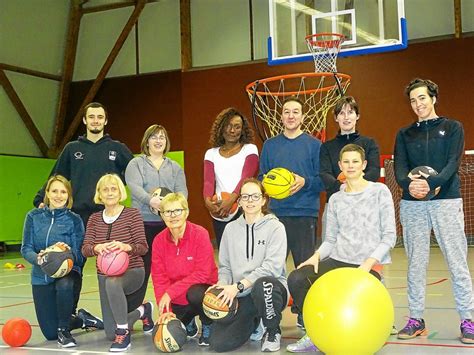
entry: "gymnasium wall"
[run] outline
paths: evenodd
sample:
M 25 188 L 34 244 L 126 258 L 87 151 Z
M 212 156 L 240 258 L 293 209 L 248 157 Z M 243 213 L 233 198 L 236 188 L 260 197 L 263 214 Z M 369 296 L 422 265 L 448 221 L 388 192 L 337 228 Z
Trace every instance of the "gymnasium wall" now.
M 173 150 L 184 150 L 187 180 L 192 220 L 212 230 L 210 220 L 202 201 L 202 161 L 207 145 L 210 127 L 217 113 L 227 106 L 234 106 L 241 110 L 247 117 L 251 117 L 251 108 L 244 89 L 245 85 L 257 79 L 280 74 L 313 71 L 312 64 L 308 63 L 270 67 L 263 62 L 184 72 L 170 72 L 106 80 L 96 99 L 106 104 L 109 109 L 110 122 L 107 128 L 114 138 L 122 140 L 136 153 L 143 133 L 148 125 L 157 122 L 163 124 L 170 132 Z M 474 93 L 472 82 L 474 71 L 471 61 L 474 56 L 474 37 L 412 44 L 404 51 L 339 59 L 338 70 L 352 75 L 352 83 L 347 93 L 358 98 L 361 107 L 360 131 L 375 138 L 379 143 L 382 153 L 388 154 L 392 152 L 396 133 L 400 127 L 410 124 L 415 119 L 403 91 L 407 83 L 414 77 L 430 78 L 439 84 L 440 90 L 437 113 L 455 118 L 463 122 L 466 133 L 466 149 L 474 147 L 474 128 L 468 104 Z M 77 107 L 90 82 L 75 83 L 70 107 Z M 328 119 L 328 136 L 332 137 L 337 130 L 331 115 Z

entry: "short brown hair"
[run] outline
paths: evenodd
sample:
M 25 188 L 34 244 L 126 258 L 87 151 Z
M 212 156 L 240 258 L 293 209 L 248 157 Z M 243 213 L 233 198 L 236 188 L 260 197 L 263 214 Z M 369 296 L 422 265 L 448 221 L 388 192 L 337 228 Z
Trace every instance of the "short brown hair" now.
M 438 89 L 438 85 L 432 81 L 427 79 L 415 78 L 417 79 L 414 79 L 409 83 L 405 89 L 405 93 L 409 99 L 410 97 L 410 93 L 414 90 L 421 87 L 426 87 L 429 95 L 432 99 L 434 97 L 438 98 L 439 91 Z
M 265 198 L 266 200 L 265 204 L 262 207 L 262 213 L 265 215 L 270 214 L 271 212 L 268 207 L 269 202 L 270 198 L 263 185 L 262 182 L 255 178 L 247 178 L 243 180 L 239 193 L 239 200 L 243 186 L 247 184 L 252 183 L 258 186 L 262 194 L 262 198 Z
M 49 179 L 46 186 L 45 191 L 48 192 L 53 182 L 58 181 L 62 183 L 66 189 L 68 193 L 68 198 L 66 203 L 66 207 L 70 209 L 71 208 L 73 204 L 72 187 L 70 181 L 61 175 L 54 175 L 49 178 Z M 49 206 L 50 202 L 48 197 L 46 193 L 45 194 L 43 201 L 45 205 Z
M 356 144 L 348 144 L 342 148 L 339 154 L 339 161 L 343 160 L 342 159 L 343 154 L 347 152 L 356 152 L 360 154 L 362 162 L 363 161 L 365 160 L 365 149 L 360 146 Z
M 229 107 L 221 111 L 217 116 L 211 128 L 209 144 L 212 148 L 220 147 L 225 144 L 225 140 L 223 136 L 224 129 L 225 129 L 231 119 L 236 116 L 240 117 L 242 121 L 242 132 L 240 137 L 239 142 L 243 144 L 254 143 L 254 132 L 245 116 L 233 107 Z
M 170 140 L 167 131 L 163 126 L 156 124 L 154 124 L 147 128 L 142 139 L 141 144 L 141 152 L 147 156 L 150 156 L 148 144 L 148 141 L 152 135 L 162 132 L 166 138 L 166 144 L 164 152 L 164 155 L 168 153 L 170 149 Z
M 334 115 L 337 116 L 339 115 L 345 105 L 349 105 L 350 108 L 355 111 L 356 114 L 359 115 L 359 106 L 356 100 L 351 96 L 343 96 L 337 101 L 335 106 L 334 109 Z
M 102 104 L 97 102 L 91 102 L 83 108 L 83 117 L 86 118 L 88 108 L 101 108 L 103 109 L 105 114 L 105 118 L 108 119 L 108 115 L 106 107 Z

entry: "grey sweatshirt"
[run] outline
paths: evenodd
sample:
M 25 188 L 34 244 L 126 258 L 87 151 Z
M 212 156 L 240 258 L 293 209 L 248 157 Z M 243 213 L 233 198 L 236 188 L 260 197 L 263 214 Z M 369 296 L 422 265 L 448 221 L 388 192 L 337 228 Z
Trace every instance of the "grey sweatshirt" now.
M 165 187 L 174 192 L 181 192 L 187 197 L 188 193 L 186 185 L 185 175 L 183 169 L 176 162 L 165 157 L 159 171 L 145 155 L 141 155 L 132 159 L 127 166 L 125 173 L 125 177 L 127 184 L 131 191 L 132 197 L 132 207 L 139 209 L 144 221 L 161 221 L 161 218 L 151 212 L 149 204 L 153 191 L 160 187 Z
M 287 245 L 286 234 L 284 226 L 275 215 L 269 213 L 251 225 L 247 224 L 243 215 L 236 220 L 227 224 L 223 234 L 219 252 L 219 267 L 218 276 L 220 284 L 232 284 L 242 280 L 244 278 L 253 283 L 258 279 L 264 276 L 272 276 L 279 280 L 287 289 L 286 270 L 286 255 Z M 246 296 L 251 290 L 251 286 L 238 296 Z
M 326 236 L 319 250 L 321 260 L 329 257 L 333 259 L 353 264 L 362 264 L 367 258 L 372 257 L 378 260 L 380 264 L 392 263 L 389 252 L 396 242 L 396 231 L 394 206 L 392 196 L 387 186 L 381 183 L 369 182 L 368 186 L 362 192 L 350 193 L 346 192 L 342 189 L 330 197 L 327 213 Z

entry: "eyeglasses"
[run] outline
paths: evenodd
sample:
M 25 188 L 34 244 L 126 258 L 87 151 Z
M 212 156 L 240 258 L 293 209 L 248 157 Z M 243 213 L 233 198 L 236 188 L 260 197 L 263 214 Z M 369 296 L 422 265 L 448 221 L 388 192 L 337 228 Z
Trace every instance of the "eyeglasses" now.
M 166 216 L 164 217 L 179 216 L 187 209 L 176 209 L 174 210 L 169 210 L 161 211 L 161 215 Z
M 261 199 L 262 198 L 262 194 L 260 193 L 256 193 L 252 194 L 242 194 L 240 197 L 241 200 L 246 202 L 251 200 L 253 201 L 257 201 Z
M 155 140 L 165 141 L 166 140 L 166 136 L 162 135 L 155 135 L 157 134 L 150 136 L 150 139 Z

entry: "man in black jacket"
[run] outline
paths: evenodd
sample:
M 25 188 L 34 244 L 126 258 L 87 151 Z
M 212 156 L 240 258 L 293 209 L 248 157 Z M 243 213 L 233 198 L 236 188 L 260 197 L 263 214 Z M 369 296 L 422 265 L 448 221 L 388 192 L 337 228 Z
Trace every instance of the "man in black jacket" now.
M 64 148 L 49 175 L 61 175 L 70 180 L 73 192 L 73 205 L 71 210 L 80 216 L 86 228 L 90 214 L 103 209 L 103 205 L 94 204 L 94 197 L 97 181 L 107 173 L 116 173 L 125 182 L 124 175 L 128 162 L 134 157 L 126 145 L 118 141 L 112 140 L 110 136 L 103 132 L 108 122 L 106 108 L 100 103 L 93 102 L 84 107 L 83 123 L 86 127 L 86 134 L 75 141 L 69 142 Z M 83 320 L 83 327 L 104 329 L 102 321 L 85 310 L 80 308 L 75 319 Z M 74 291 L 74 305 L 73 312 L 75 315 L 82 285 L 82 275 L 75 280 Z M 35 206 L 40 208 L 44 207 L 45 186 L 36 194 L 33 202 Z
M 405 89 L 412 108 L 418 119 L 415 123 L 401 129 L 397 135 L 395 147 L 395 174 L 397 182 L 404 191 L 400 205 L 400 217 L 403 229 L 403 238 L 408 260 L 408 301 L 410 316 L 407 324 L 398 334 L 399 339 L 410 339 L 427 334 L 423 314 L 425 307 L 426 273 L 429 259 L 431 230 L 433 229 L 441 250 L 446 260 L 452 279 L 452 284 L 455 302 L 461 321 L 461 335 L 460 339 L 463 343 L 474 344 L 474 300 L 472 290 L 472 283 L 467 260 L 467 242 L 464 229 L 463 203 L 460 191 L 460 181 L 458 170 L 464 151 L 464 132 L 462 124 L 458 121 L 436 115 L 435 106 L 438 99 L 438 86 L 430 80 L 414 79 Z M 420 174 L 412 175 L 411 170 L 420 166 L 429 166 L 439 174 L 424 178 Z

